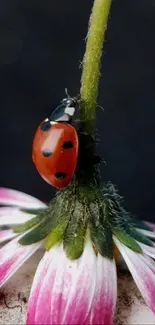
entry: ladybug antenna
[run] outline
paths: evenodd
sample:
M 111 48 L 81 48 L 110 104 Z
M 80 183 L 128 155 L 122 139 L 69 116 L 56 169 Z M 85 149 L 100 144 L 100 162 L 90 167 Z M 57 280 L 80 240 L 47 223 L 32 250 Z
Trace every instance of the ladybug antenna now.
M 103 112 L 104 110 L 104 109 L 101 105 L 97 104 L 96 106 L 102 109 Z
M 80 94 L 76 95 L 78 96 L 72 97 L 70 96 L 68 92 L 68 90 L 69 89 L 65 88 L 65 93 L 67 96 L 67 98 L 72 99 L 72 100 L 78 102 L 76 103 L 80 103 L 81 99 Z
M 68 90 L 69 89 L 65 88 L 65 93 L 69 99 L 70 97 L 71 99 L 71 97 L 68 92 Z

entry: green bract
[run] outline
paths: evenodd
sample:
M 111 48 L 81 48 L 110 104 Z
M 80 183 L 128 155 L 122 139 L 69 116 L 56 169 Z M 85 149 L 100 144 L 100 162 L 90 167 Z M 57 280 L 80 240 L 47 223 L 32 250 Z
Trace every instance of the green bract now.
M 114 248 L 113 239 L 113 234 L 125 245 L 136 252 L 141 253 L 141 248 L 137 242 L 141 242 L 152 247 L 152 241 L 137 230 L 137 221 L 130 216 L 124 209 L 122 206 L 122 200 L 111 183 L 106 184 L 102 188 L 92 183 L 91 185 L 80 185 L 74 181 L 74 183 L 64 190 L 57 194 L 56 198 L 52 201 L 46 209 L 39 211 L 35 217 L 23 224 L 15 226 L 15 231 L 22 232 L 29 230 L 19 241 L 22 245 L 28 245 L 43 240 L 45 245 L 46 250 L 48 250 L 52 247 L 57 244 L 63 243 L 64 248 L 68 257 L 73 260 L 80 257 L 84 249 L 85 243 L 88 238 L 91 239 L 96 254 L 99 253 L 103 256 L 113 260 L 113 252 Z

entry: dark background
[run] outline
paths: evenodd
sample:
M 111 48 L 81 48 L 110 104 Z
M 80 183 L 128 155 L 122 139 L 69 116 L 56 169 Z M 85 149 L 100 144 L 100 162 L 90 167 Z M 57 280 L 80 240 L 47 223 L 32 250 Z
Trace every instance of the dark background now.
M 77 94 L 80 84 L 81 71 L 79 67 L 85 48 L 84 39 L 86 35 L 88 20 L 93 0 L 55 0 L 1 0 L 0 5 L 0 141 L 0 185 L 24 191 L 46 201 L 52 198 L 53 188 L 44 182 L 37 172 L 31 160 L 31 146 L 33 135 L 38 125 L 53 109 L 64 95 L 64 88 L 67 87 L 71 95 Z M 118 188 L 120 192 L 125 198 L 125 207 L 140 218 L 155 221 L 154 209 L 155 187 L 155 52 L 155 0 L 113 0 L 104 49 L 102 64 L 102 77 L 100 81 L 100 93 L 98 103 L 104 107 L 104 112 L 97 107 L 97 126 L 101 139 L 100 152 L 107 164 L 102 167 L 103 180 L 111 180 Z

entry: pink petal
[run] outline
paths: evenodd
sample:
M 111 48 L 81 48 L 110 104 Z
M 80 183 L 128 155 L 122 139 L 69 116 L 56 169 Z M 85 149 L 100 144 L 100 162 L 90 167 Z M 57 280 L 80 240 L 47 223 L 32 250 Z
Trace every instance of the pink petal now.
M 20 210 L 18 208 L 12 207 L 0 207 L 0 217 L 3 216 L 10 214 L 13 214 L 11 213 L 15 210 Z
M 0 227 L 6 225 L 21 224 L 33 218 L 35 216 L 21 211 L 17 208 L 13 207 L 3 207 L 1 208 L 0 209 Z
M 66 289 L 64 294 L 60 296 L 61 302 L 61 311 L 59 321 L 59 323 L 66 324 L 83 324 L 90 310 L 94 295 L 95 291 L 96 283 L 97 261 L 97 258 L 92 247 L 91 243 L 88 242 L 80 259 L 71 263 L 67 258 L 68 263 L 66 265 L 65 272 L 63 275 L 63 284 Z
M 83 254 L 79 260 L 71 261 L 66 257 L 62 246 L 56 247 L 45 253 L 44 257 L 39 266 L 32 287 L 28 307 L 27 324 L 83 324 L 84 321 L 89 311 L 93 297 L 95 288 L 95 281 L 92 275 L 96 273 L 96 257 L 90 243 L 85 249 Z M 45 306 L 44 310 L 40 307 L 43 305 Z
M 52 324 L 69 324 L 67 325 L 85 324 L 86 320 L 91 318 L 95 324 L 108 324 L 112 318 L 116 300 L 116 274 L 115 265 L 113 262 L 103 258 L 99 254 L 99 257 L 96 256 L 90 243 L 87 243 L 82 255 L 77 261 L 70 261 L 66 256 L 63 250 L 63 245 L 55 247 L 48 252 L 46 252 L 38 267 L 32 287 L 28 305 L 27 324 L 39 324 L 45 325 Z M 106 282 L 109 271 L 113 278 L 109 278 L 108 285 Z
M 12 229 L 8 229 L 10 230 L 6 230 L 0 231 L 0 243 L 5 242 L 3 241 L 9 240 L 17 236 L 18 235 L 14 233 Z
M 0 287 L 10 278 L 25 261 L 40 247 L 41 243 L 34 244 L 29 246 L 23 246 L 18 243 L 19 237 L 20 239 L 23 235 L 17 237 L 0 249 Z
M 32 286 L 29 300 L 28 304 L 27 323 L 28 324 L 46 324 L 48 325 L 48 320 L 50 317 L 50 303 L 51 293 L 50 291 L 51 287 L 51 283 L 53 283 L 53 278 L 54 274 L 56 271 L 56 265 L 58 262 L 58 252 L 60 252 L 59 248 L 55 246 L 55 249 L 51 249 L 50 252 L 46 252 L 44 256 L 40 262 L 36 272 Z M 40 293 L 42 293 L 42 302 L 44 306 L 45 310 L 44 312 L 42 309 L 39 311 L 40 306 L 39 301 L 41 300 L 41 296 L 39 300 L 38 298 Z M 52 275 L 52 271 L 50 275 L 50 270 L 53 265 L 53 273 Z M 38 319 L 39 315 L 38 314 L 40 314 L 40 323 Z M 62 259 L 61 257 L 60 261 L 61 263 Z M 52 257 L 51 255 L 50 253 L 52 253 Z
M 45 207 L 46 205 L 39 200 L 29 195 L 22 192 L 6 188 L 0 188 L 0 204 L 5 205 L 13 205 L 21 207 L 32 208 L 36 208 Z
M 99 254 L 97 261 L 96 285 L 96 286 L 94 298 L 92 304 L 91 310 L 84 324 L 96 324 L 94 325 L 101 324 L 112 324 L 116 305 L 117 295 L 117 281 L 116 268 L 115 261 L 110 260 L 106 258 L 104 258 Z
M 128 248 L 118 241 L 118 240 L 114 235 L 114 240 L 124 259 L 133 277 L 135 282 L 141 293 L 146 303 L 155 314 L 155 262 L 150 258 L 142 254 L 139 254 L 134 252 L 130 249 Z
M 150 222 L 145 221 L 145 222 L 148 226 L 152 228 L 153 231 L 155 231 L 155 224 Z
M 139 245 L 142 249 L 145 254 L 153 258 L 155 258 L 155 244 L 154 247 L 151 247 L 142 243 L 138 242 Z
M 155 238 L 155 232 L 153 231 L 146 230 L 138 228 L 136 228 L 137 230 L 148 237 L 153 238 Z

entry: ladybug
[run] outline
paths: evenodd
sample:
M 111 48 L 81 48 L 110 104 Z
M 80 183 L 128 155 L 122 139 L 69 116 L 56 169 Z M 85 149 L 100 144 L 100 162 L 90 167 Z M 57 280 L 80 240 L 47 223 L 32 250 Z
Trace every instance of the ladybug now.
M 76 168 L 78 155 L 79 143 L 78 135 L 76 130 L 71 124 L 77 103 L 78 103 L 78 97 L 72 98 L 68 96 L 67 98 L 64 98 L 52 113 L 50 117 L 45 119 L 39 126 L 36 132 L 33 140 L 32 151 L 32 158 L 37 170 L 43 179 L 48 183 L 59 189 L 65 187 L 69 184 L 73 177 Z

